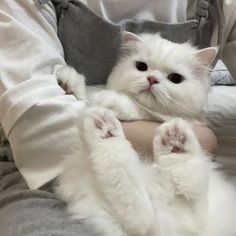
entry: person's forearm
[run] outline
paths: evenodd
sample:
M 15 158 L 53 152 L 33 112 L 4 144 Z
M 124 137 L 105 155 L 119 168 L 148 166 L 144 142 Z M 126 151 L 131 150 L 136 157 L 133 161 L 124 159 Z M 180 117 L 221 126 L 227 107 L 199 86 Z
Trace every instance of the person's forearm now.
M 156 133 L 156 129 L 162 124 L 156 122 L 144 121 L 136 121 L 134 122 L 123 122 L 122 124 L 126 137 L 132 144 L 135 149 L 139 152 L 148 154 L 152 154 L 152 141 Z M 214 153 L 217 147 L 217 140 L 215 136 L 211 130 L 205 126 L 196 124 L 193 124 L 193 129 L 203 149 L 210 153 Z
M 71 95 L 62 95 L 54 98 L 46 99 L 43 101 L 38 103 L 29 109 L 21 116 L 10 130 L 7 137 L 10 143 L 16 165 L 24 178 L 31 189 L 36 189 L 47 183 L 58 176 L 61 170 L 61 162 L 65 157 L 69 157 L 74 154 L 77 147 L 79 134 L 78 121 L 85 106 L 84 102 L 79 102 Z M 6 113 L 5 118 L 11 121 L 9 117 L 13 116 L 13 113 Z M 8 128 L 8 124 L 6 121 L 4 128 Z
M 212 130 L 207 127 L 203 125 L 198 124 L 194 124 L 193 127 L 193 129 L 197 137 L 199 142 L 203 149 L 204 150 L 210 154 L 215 154 L 218 146 L 217 139 L 215 135 Z

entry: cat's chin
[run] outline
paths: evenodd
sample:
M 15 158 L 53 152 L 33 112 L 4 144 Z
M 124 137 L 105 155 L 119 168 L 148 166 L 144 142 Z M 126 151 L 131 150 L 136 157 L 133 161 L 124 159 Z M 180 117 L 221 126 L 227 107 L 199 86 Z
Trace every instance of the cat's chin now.
M 153 92 L 152 87 L 148 87 L 142 90 L 141 91 L 140 93 L 153 94 Z
M 142 91 L 141 89 L 139 93 L 142 94 L 144 94 L 148 96 L 149 95 L 153 97 L 154 96 L 155 97 L 156 92 L 156 88 L 155 90 L 153 86 L 147 86 L 143 88 L 142 87 Z
M 146 91 L 141 91 L 140 93 L 136 95 L 136 100 L 138 100 L 140 104 L 141 104 L 148 107 L 153 106 L 151 105 L 156 104 L 156 97 L 152 92 L 151 90 L 144 90 Z

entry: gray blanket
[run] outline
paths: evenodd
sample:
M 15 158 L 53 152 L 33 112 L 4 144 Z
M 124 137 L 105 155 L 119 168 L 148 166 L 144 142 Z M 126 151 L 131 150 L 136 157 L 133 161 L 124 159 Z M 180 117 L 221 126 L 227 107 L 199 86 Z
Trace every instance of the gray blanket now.
M 13 160 L 9 160 L 11 153 L 9 146 L 5 144 L 0 147 L 0 236 L 39 236 L 43 235 L 48 236 L 55 236 L 59 235 L 70 236 L 97 236 L 102 234 L 96 232 L 95 234 L 91 225 L 87 225 L 84 221 L 73 220 L 66 210 L 65 207 L 66 207 L 65 203 L 58 199 L 52 192 L 52 184 L 48 184 L 48 185 L 39 190 L 29 190 L 23 178 L 17 169 Z

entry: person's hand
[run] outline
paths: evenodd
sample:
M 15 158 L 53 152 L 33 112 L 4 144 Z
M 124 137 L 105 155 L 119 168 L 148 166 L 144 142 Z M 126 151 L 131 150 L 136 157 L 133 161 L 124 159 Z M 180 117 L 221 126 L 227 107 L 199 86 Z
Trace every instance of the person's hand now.
M 122 126 L 124 130 L 126 137 L 131 143 L 137 152 L 143 153 L 151 155 L 153 151 L 152 144 L 153 139 L 156 133 L 156 129 L 162 124 L 156 122 L 146 121 L 135 121 L 131 122 L 122 122 Z M 207 127 L 203 125 L 198 124 L 194 124 L 193 129 L 198 139 L 200 144 L 204 150 L 211 154 L 214 154 L 216 150 L 217 146 L 217 141 L 216 137 L 212 131 Z

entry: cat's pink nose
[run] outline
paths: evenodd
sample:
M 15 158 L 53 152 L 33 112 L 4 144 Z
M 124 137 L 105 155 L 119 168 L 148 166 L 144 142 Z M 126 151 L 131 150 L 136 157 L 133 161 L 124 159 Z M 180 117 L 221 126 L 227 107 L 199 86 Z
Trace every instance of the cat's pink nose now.
M 160 83 L 159 82 L 157 78 L 153 76 L 149 76 L 150 77 L 147 77 L 148 82 L 149 81 L 150 86 L 152 86 L 154 84 Z

